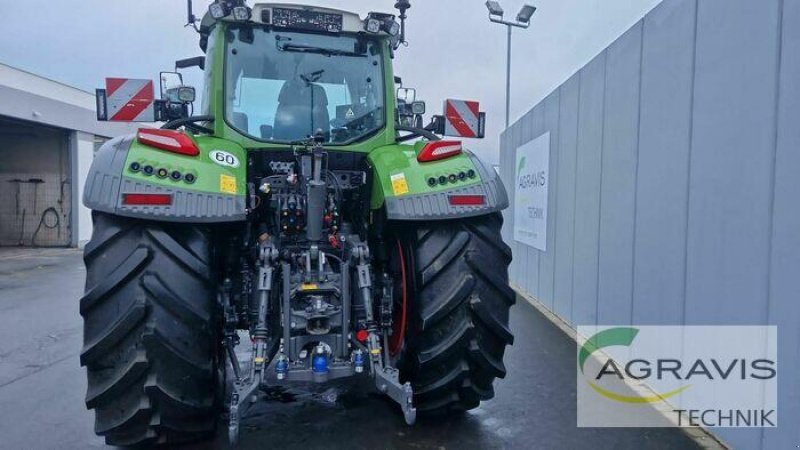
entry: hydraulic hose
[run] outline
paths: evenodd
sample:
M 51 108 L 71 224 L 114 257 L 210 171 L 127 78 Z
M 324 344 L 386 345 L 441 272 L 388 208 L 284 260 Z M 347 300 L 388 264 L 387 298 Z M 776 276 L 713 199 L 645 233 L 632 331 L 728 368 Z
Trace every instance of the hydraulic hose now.
M 395 129 L 398 131 L 402 131 L 412 133 L 411 135 L 400 138 L 399 141 L 403 141 L 412 139 L 417 136 L 421 136 L 433 141 L 441 140 L 441 137 L 428 130 L 421 128 L 409 127 L 402 125 L 395 125 Z

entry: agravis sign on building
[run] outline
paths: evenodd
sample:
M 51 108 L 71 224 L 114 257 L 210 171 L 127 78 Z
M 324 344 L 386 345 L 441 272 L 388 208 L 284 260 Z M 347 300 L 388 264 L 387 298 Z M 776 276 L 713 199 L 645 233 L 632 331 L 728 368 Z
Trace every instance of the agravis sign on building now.
M 518 148 L 516 153 L 515 176 L 515 191 L 514 240 L 535 248 L 543 252 L 547 250 L 547 220 L 549 176 L 550 133 L 548 132 Z

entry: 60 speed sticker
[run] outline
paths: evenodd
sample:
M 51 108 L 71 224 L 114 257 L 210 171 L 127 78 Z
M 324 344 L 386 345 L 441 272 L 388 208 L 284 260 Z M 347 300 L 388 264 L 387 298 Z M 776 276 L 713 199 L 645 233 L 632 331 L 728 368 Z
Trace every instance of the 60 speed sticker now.
M 209 157 L 216 163 L 220 165 L 235 168 L 239 167 L 240 163 L 237 157 L 230 153 L 222 150 L 214 150 L 209 153 Z

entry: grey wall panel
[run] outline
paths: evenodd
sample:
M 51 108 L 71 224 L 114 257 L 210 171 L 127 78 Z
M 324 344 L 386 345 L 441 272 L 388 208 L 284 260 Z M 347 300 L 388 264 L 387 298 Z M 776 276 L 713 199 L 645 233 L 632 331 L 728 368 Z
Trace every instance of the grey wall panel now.
M 513 255 L 512 264 L 510 268 L 510 274 L 511 280 L 519 286 L 522 286 L 519 280 L 524 280 L 523 276 L 521 272 L 527 263 L 527 254 L 523 245 L 515 240 L 513 240 L 513 231 L 511 243 Z M 521 133 L 521 126 L 515 126 L 510 129 L 508 134 L 510 147 L 509 157 L 512 171 L 516 163 L 516 150 L 519 146 Z M 510 217 L 511 226 L 511 230 L 513 230 L 514 218 L 513 213 Z M 513 181 L 511 182 L 512 188 L 507 190 L 514 196 Z M 511 197 L 510 202 L 513 202 L 515 197 Z
M 513 239 L 513 226 L 511 230 L 512 242 L 512 246 L 514 253 L 515 265 L 511 267 L 510 278 L 521 288 L 526 289 L 524 282 L 524 277 L 521 271 L 527 266 L 527 253 L 523 245 L 517 241 Z M 516 176 L 514 174 L 517 155 L 517 149 L 521 143 L 522 125 L 524 122 L 524 115 L 515 126 L 510 128 L 509 135 L 509 140 L 511 151 L 509 154 L 509 169 L 512 179 Z M 510 190 L 515 192 L 513 181 L 508 185 L 511 186 Z M 511 220 L 513 224 L 515 220 L 512 215 Z
M 511 162 L 512 156 L 507 149 L 509 146 L 509 142 L 506 131 L 501 134 L 500 143 L 500 168 L 502 180 L 508 180 L 513 177 L 510 167 L 514 164 Z M 502 231 L 505 242 L 511 244 L 513 240 L 513 230 L 511 226 L 511 221 L 512 209 L 510 208 L 503 211 L 504 222 Z M 513 189 L 508 189 L 508 183 L 506 182 L 506 189 L 510 203 L 513 203 Z
M 519 285 L 523 287 L 529 292 L 538 292 L 538 256 L 526 245 L 520 243 L 519 246 L 525 264 L 518 273 Z M 516 145 L 517 148 L 525 144 L 531 140 L 532 136 L 533 117 L 536 110 L 531 110 L 520 119 L 517 127 L 518 131 L 518 139 Z M 515 162 L 518 155 L 515 154 Z
M 607 49 L 607 57 L 602 163 L 599 254 L 598 305 L 598 324 L 631 324 L 633 277 L 633 252 L 638 140 L 642 27 L 641 21 Z
M 606 56 L 605 51 L 583 69 L 581 79 L 576 177 L 576 204 L 574 245 L 573 312 L 573 320 L 575 324 L 586 325 L 596 324 L 598 265 L 598 253 L 602 147 L 603 136 Z
M 778 326 L 778 348 L 782 373 L 790 375 L 779 377 L 779 402 L 780 430 L 765 430 L 763 444 L 764 449 L 796 447 L 800 441 L 800 429 L 796 425 L 800 419 L 800 383 L 798 375 L 800 371 L 800 287 L 800 192 L 800 108 L 800 1 L 785 1 L 783 7 L 781 61 L 779 89 L 776 164 L 770 269 L 769 323 Z
M 525 273 L 528 269 L 528 255 L 526 247 L 522 244 L 515 241 L 517 247 L 518 263 L 515 272 L 515 279 L 518 285 L 526 289 L 527 289 L 525 282 L 526 278 Z M 526 121 L 524 116 L 520 122 L 519 126 L 515 127 L 512 132 L 512 138 L 513 146 L 515 150 L 513 154 L 513 161 L 516 161 L 517 155 L 517 149 L 521 144 L 524 125 Z
M 500 155 L 500 168 L 501 178 L 504 182 L 509 198 L 510 203 L 513 204 L 513 189 L 509 189 L 508 180 L 514 177 L 509 172 L 509 168 L 512 164 L 509 161 L 509 154 L 506 136 L 506 132 L 502 132 L 500 138 L 500 145 L 499 149 Z M 510 245 L 513 241 L 512 230 L 510 226 L 510 216 L 512 212 L 511 207 L 501 212 L 504 220 L 502 231 L 503 240 Z
M 689 216 L 687 252 L 686 324 L 766 324 L 772 191 L 775 149 L 774 135 L 777 87 L 779 0 L 771 0 L 754 3 L 742 0 L 698 1 L 692 147 L 690 165 Z M 734 448 L 756 448 L 762 441 L 762 431 L 750 429 L 725 430 L 723 436 Z
M 513 222 L 505 231 L 516 252 L 515 280 L 524 280 L 523 288 L 572 325 L 599 323 L 668 324 L 778 324 L 780 428 L 773 429 L 714 429 L 715 433 L 735 448 L 794 448 L 800 440 L 800 407 L 800 300 L 800 37 L 800 2 L 793 0 L 666 0 L 506 132 L 502 145 L 503 178 L 512 187 L 517 146 L 546 131 L 552 133 L 548 249 L 544 254 L 513 242 Z
M 762 324 L 766 322 L 766 295 L 770 226 L 771 185 L 775 148 L 774 131 L 778 51 L 778 0 L 751 1 L 747 0 L 699 1 L 692 146 L 690 180 L 686 317 L 689 324 Z
M 548 230 L 546 246 L 547 244 L 547 252 L 540 252 L 539 273 L 539 299 L 551 309 L 555 306 L 553 294 L 554 288 L 555 254 L 555 240 L 559 229 L 555 226 L 558 203 L 556 197 L 558 190 L 552 187 L 548 192 L 548 202 L 547 225 Z M 559 154 L 558 150 L 559 132 L 560 91 L 556 90 L 544 100 L 543 120 L 540 127 L 533 127 L 537 137 L 550 131 L 550 155 L 548 172 L 551 184 L 556 185 L 553 178 L 558 172 Z
M 558 152 L 559 164 L 554 180 L 551 174 L 551 181 L 557 192 L 557 205 L 555 209 L 555 247 L 550 250 L 555 254 L 554 310 L 558 315 L 568 321 L 572 321 L 573 266 L 575 218 L 575 196 L 577 153 L 578 117 L 580 88 L 580 73 L 576 73 L 560 89 L 560 106 L 559 139 L 553 142 L 553 153 Z
M 507 188 L 514 185 L 511 179 L 513 179 L 512 168 L 514 162 L 516 149 L 513 145 L 513 128 L 509 128 L 502 133 L 502 144 L 501 151 L 506 159 L 507 163 L 506 170 L 506 176 L 510 178 L 503 179 L 508 181 L 504 181 L 509 199 L 509 204 L 514 204 L 515 200 L 515 190 Z M 504 222 L 504 228 L 507 234 L 507 243 L 512 250 L 512 260 L 509 269 L 509 278 L 513 283 L 516 279 L 516 268 L 519 257 L 517 250 L 517 243 L 513 238 L 514 216 L 513 208 L 509 208 L 506 212 Z
M 688 179 L 694 69 L 694 47 L 696 0 L 664 1 L 644 19 L 640 137 L 638 160 L 634 282 L 633 324 L 682 324 L 684 319 L 685 262 Z
M 541 299 L 540 282 L 541 252 L 535 248 L 525 245 L 524 247 L 528 257 L 528 266 L 524 272 L 525 282 L 526 289 Z M 544 104 L 540 104 L 527 114 L 522 122 L 523 138 L 520 145 L 526 144 L 543 133 L 544 125 Z

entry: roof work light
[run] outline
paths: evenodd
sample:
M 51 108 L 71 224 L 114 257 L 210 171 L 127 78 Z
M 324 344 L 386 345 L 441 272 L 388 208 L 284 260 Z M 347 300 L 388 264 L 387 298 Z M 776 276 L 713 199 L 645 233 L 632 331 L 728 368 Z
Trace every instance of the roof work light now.
M 370 33 L 378 33 L 382 31 L 394 37 L 400 34 L 401 28 L 400 24 L 395 19 L 395 15 L 372 12 L 368 14 L 365 26 L 366 31 Z
M 381 22 L 378 20 L 373 18 L 369 18 L 366 23 L 366 30 L 370 33 L 378 33 L 380 30 L 381 26 Z
M 212 17 L 217 20 L 221 19 L 228 16 L 230 14 L 230 10 L 227 4 L 223 2 L 218 3 L 214 2 L 209 7 L 209 12 Z
M 234 19 L 241 22 L 249 21 L 252 15 L 252 11 L 249 7 L 245 6 L 237 6 L 233 8 L 233 13 Z
M 218 0 L 209 5 L 209 14 L 216 20 L 220 20 L 233 14 L 233 18 L 237 21 L 249 21 L 252 15 L 252 9 L 247 6 L 246 5 L 244 0 Z

